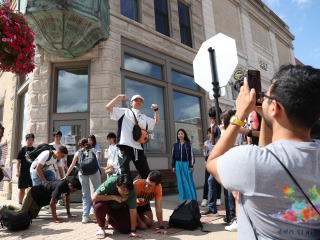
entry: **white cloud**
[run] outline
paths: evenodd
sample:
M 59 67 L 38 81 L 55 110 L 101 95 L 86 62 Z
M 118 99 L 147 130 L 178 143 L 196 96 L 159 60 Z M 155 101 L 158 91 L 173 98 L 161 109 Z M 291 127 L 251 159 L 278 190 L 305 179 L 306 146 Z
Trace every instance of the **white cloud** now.
M 303 8 L 309 6 L 309 5 L 311 2 L 311 0 L 291 0 L 292 3 L 296 5 L 300 8 Z
M 185 120 L 188 119 L 194 119 L 199 118 L 200 114 L 200 109 L 198 104 L 193 104 L 195 105 L 192 105 L 181 110 L 181 112 L 182 112 L 185 119 Z

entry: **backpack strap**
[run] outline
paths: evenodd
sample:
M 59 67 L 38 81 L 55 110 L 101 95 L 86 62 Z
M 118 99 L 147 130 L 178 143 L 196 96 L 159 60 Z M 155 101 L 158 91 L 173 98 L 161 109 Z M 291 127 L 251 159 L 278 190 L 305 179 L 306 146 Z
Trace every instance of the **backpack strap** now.
M 132 110 L 133 109 L 130 109 L 133 114 L 135 120 L 135 124 L 138 124 L 138 121 L 135 114 Z

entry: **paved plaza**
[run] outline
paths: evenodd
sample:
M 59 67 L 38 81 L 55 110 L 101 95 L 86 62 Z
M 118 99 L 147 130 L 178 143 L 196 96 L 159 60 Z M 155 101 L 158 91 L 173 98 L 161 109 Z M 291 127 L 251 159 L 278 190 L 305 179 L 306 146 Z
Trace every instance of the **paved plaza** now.
M 95 233 L 99 226 L 95 223 L 82 224 L 81 219 L 82 207 L 81 203 L 71 203 L 71 213 L 80 215 L 78 216 L 80 217 L 69 219 L 69 222 L 57 224 L 52 222 L 52 218 L 51 214 L 44 210 L 41 211 L 39 217 L 33 220 L 32 224 L 28 230 L 14 232 L 10 232 L 0 227 L 0 239 L 3 240 L 28 239 L 32 240 L 36 239 L 57 240 L 63 239 L 68 240 L 95 239 Z M 190 231 L 172 228 L 168 229 L 168 235 L 160 235 L 155 233 L 154 229 L 157 224 L 154 224 L 154 228 L 144 231 L 138 230 L 137 232 L 142 235 L 142 239 L 174 239 L 195 240 L 199 239 L 222 240 L 237 240 L 237 233 L 224 231 L 226 225 L 223 221 L 224 210 L 223 205 L 219 209 L 220 217 L 202 217 L 201 220 L 204 226 L 204 230 L 212 231 L 209 233 L 199 231 L 201 230 Z M 178 204 L 178 194 L 173 194 L 163 196 L 163 210 L 165 223 L 166 225 L 173 210 Z M 115 230 L 114 232 L 110 225 L 109 228 L 106 232 L 106 239 L 128 239 L 128 235 L 119 233 Z M 67 219 L 65 208 L 58 205 L 57 208 L 59 217 Z M 0 198 L 0 203 L 16 205 L 16 203 L 12 201 Z M 202 194 L 202 190 L 197 190 L 199 202 L 200 202 Z M 154 206 L 154 202 L 152 202 L 152 209 L 155 217 Z

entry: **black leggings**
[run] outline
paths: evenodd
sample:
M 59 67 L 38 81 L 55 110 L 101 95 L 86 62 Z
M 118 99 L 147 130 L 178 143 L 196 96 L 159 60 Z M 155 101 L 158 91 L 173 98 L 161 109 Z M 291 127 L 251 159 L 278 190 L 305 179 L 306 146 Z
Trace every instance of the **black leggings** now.
M 146 179 L 147 178 L 150 171 L 146 156 L 145 157 L 144 150 L 137 150 L 137 159 L 136 161 L 134 148 L 124 145 L 118 145 L 118 146 L 120 150 L 121 154 L 118 158 L 120 166 L 121 172 L 121 174 L 127 174 L 131 176 L 130 169 L 130 161 L 134 161 L 133 162 L 142 179 Z

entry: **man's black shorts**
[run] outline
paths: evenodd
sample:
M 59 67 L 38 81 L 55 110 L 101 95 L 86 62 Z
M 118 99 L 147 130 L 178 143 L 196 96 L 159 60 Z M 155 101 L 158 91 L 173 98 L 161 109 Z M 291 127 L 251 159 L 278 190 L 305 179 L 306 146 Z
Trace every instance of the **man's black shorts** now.
M 29 187 L 32 187 L 32 182 L 30 174 L 30 170 L 29 169 L 25 170 L 23 170 L 21 169 L 20 173 L 20 177 L 18 179 L 18 189 L 25 189 Z
M 142 214 L 142 213 L 147 211 L 151 211 L 150 203 L 149 203 L 147 204 L 146 204 L 142 206 L 137 206 L 137 210 L 138 214 Z

